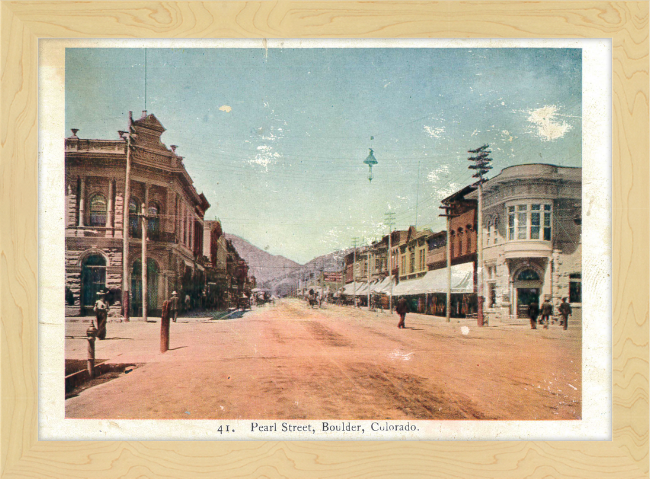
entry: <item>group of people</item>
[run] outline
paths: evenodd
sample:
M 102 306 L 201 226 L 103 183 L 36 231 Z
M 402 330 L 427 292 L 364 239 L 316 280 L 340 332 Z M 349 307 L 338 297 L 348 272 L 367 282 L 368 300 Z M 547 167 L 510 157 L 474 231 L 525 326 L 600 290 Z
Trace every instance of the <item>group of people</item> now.
M 531 329 L 537 329 L 537 318 L 541 315 L 539 322 L 540 325 L 543 325 L 544 329 L 548 329 L 553 312 L 553 307 L 547 297 L 542 304 L 541 308 L 536 300 L 534 300 L 529 304 L 528 313 L 530 319 Z M 572 313 L 572 309 L 566 298 L 563 298 L 558 310 L 562 317 L 561 324 L 564 330 L 568 330 L 568 318 Z
M 530 303 L 528 311 L 532 330 L 537 328 L 537 319 L 541 312 L 541 317 L 539 324 L 544 326 L 547 330 L 553 313 L 553 307 L 549 300 L 545 299 L 540 309 L 536 300 Z M 402 329 L 405 328 L 405 318 L 406 314 L 409 310 L 408 303 L 403 296 L 397 302 L 395 310 L 399 317 L 398 328 Z M 558 310 L 562 317 L 560 325 L 566 330 L 568 329 L 568 318 L 573 313 L 570 305 L 565 297 L 559 307 Z

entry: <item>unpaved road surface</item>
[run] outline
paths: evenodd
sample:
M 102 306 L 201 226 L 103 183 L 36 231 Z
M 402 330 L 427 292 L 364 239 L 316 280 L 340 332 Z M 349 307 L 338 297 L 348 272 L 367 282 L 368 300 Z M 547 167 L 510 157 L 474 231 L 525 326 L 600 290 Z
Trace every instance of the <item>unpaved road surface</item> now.
M 310 309 L 300 300 L 286 300 L 248 312 L 239 318 L 219 321 L 188 319 L 171 324 L 170 352 L 158 353 L 160 324 L 140 322 L 109 323 L 107 341 L 97 341 L 97 356 L 116 362 L 133 362 L 146 364 L 114 380 L 86 390 L 66 401 L 67 418 L 179 419 L 495 419 L 502 420 L 581 419 L 581 330 L 578 326 L 565 331 L 556 325 L 547 330 L 533 330 L 523 325 L 478 328 L 469 320 L 447 322 L 437 317 L 407 314 L 406 329 L 397 329 L 398 316 L 329 305 L 322 309 Z M 66 339 L 66 358 L 84 358 L 85 341 L 81 339 Z M 67 336 L 82 336 L 87 324 L 67 324 Z

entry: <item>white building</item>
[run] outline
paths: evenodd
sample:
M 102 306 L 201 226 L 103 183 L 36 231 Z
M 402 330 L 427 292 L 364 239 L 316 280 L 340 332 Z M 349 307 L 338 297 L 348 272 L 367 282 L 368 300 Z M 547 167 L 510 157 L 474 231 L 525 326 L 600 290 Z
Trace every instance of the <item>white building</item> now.
M 546 297 L 553 303 L 555 315 L 562 298 L 568 298 L 574 311 L 574 317 L 580 317 L 582 257 L 581 250 L 581 168 L 562 167 L 546 164 L 525 164 L 506 168 L 483 185 L 483 223 L 484 293 L 486 314 L 499 316 L 512 315 L 519 317 L 527 316 L 527 306 L 534 298 L 541 303 Z M 467 199 L 478 199 L 478 191 L 468 194 Z

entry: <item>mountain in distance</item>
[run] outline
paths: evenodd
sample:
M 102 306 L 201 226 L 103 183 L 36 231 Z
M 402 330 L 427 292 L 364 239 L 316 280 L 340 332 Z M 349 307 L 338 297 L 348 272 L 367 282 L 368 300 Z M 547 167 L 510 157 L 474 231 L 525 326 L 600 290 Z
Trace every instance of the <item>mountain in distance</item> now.
M 225 233 L 226 239 L 231 241 L 233 245 L 241 257 L 248 263 L 250 271 L 250 275 L 255 276 L 258 286 L 263 287 L 267 283 L 275 278 L 284 276 L 298 270 L 302 265 L 280 255 L 273 255 L 255 246 L 246 240 L 236 235 Z
M 238 236 L 226 233 L 226 239 L 230 240 L 241 257 L 248 263 L 251 275 L 255 276 L 258 287 L 270 289 L 276 294 L 283 295 L 288 294 L 298 288 L 301 282 L 310 282 L 318 278 L 321 272 L 339 272 L 343 270 L 343 260 L 345 255 L 352 250 L 337 251 L 317 257 L 303 265 L 279 255 L 272 255 Z
M 285 275 L 276 277 L 266 283 L 265 287 L 272 290 L 276 295 L 283 296 L 295 292 L 299 287 L 303 287 L 309 284 L 314 284 L 317 282 L 321 272 L 339 272 L 343 271 L 344 264 L 344 257 L 350 250 L 345 251 L 337 251 L 324 255 L 315 258 L 298 268 L 292 270 Z

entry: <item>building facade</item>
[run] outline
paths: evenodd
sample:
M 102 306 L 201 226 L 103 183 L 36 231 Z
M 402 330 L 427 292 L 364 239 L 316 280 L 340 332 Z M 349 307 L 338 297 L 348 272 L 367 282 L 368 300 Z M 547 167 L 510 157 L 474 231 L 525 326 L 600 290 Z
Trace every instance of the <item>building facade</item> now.
M 210 205 L 203 195 L 197 192 L 180 156 L 176 155 L 176 146 L 167 147 L 160 139 L 165 129 L 154 115 L 143 112 L 142 117 L 131 122 L 130 175 L 130 194 L 127 202 L 125 195 L 127 152 L 126 132 L 119 131 L 115 140 L 83 139 L 77 136 L 78 129 L 73 129 L 73 135 L 65 140 L 66 315 L 82 315 L 90 313 L 100 290 L 109 290 L 113 314 L 120 312 L 123 286 L 123 261 L 128 262 L 126 283 L 130 294 L 130 314 L 139 315 L 142 309 L 142 232 L 146 232 L 148 308 L 152 313 L 160 310 L 162 303 L 175 289 L 181 297 L 188 295 L 194 300 L 200 298 L 205 282 L 205 266 L 203 262 L 203 230 L 204 214 Z M 126 221 L 128 237 L 128 257 L 124 258 L 123 233 Z
M 418 231 L 413 225 L 407 230 L 405 240 L 399 246 L 400 255 L 399 268 L 399 281 L 412 279 L 423 276 L 427 270 L 426 258 L 428 249 L 428 239 L 433 233 L 429 230 Z
M 547 298 L 554 304 L 556 314 L 561 299 L 566 297 L 578 315 L 581 308 L 581 277 L 582 265 L 581 242 L 581 168 L 573 168 L 544 164 L 527 164 L 505 168 L 496 176 L 485 183 L 483 190 L 483 221 L 484 295 L 487 314 L 508 315 L 526 318 L 528 306 L 533 299 L 540 302 Z M 466 195 L 470 199 L 477 199 L 477 191 Z

